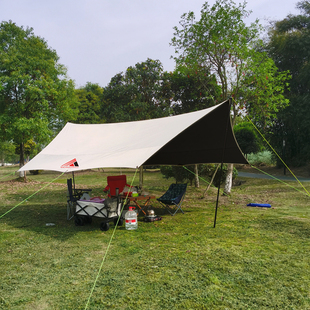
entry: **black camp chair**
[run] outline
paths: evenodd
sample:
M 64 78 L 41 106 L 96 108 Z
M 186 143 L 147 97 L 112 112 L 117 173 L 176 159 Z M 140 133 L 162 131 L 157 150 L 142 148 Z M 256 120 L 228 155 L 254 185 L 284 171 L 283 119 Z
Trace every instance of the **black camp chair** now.
M 67 195 L 67 220 L 71 220 L 74 217 L 75 211 L 76 202 L 79 200 L 84 193 L 88 193 L 91 192 L 91 189 L 77 189 L 74 187 L 73 189 L 72 183 L 72 179 L 70 178 L 71 179 L 67 179 L 67 186 L 68 190 Z
M 187 184 L 171 184 L 167 191 L 161 197 L 157 199 L 171 215 L 175 215 L 179 209 L 184 215 L 184 213 L 181 207 L 183 200 L 184 199 L 187 187 Z

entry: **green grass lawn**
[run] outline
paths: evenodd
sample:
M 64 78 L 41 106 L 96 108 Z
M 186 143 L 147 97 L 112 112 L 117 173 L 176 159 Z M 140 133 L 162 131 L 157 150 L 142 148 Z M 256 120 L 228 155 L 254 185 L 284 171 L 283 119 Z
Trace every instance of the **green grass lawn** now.
M 117 309 L 310 309 L 310 197 L 273 180 L 240 178 L 246 183 L 233 188 L 231 197 L 220 197 L 216 229 L 213 228 L 214 214 L 217 190 L 213 187 L 204 199 L 202 196 L 207 184 L 202 183 L 199 189 L 189 185 L 183 205 L 184 214 L 178 213 L 174 216 L 166 215 L 156 202 L 152 205 L 157 214 L 161 214 L 163 220 L 147 224 L 140 216 L 138 231 L 126 231 L 124 226 L 116 229 L 112 240 L 114 225 L 106 232 L 99 230 L 100 218 L 93 218 L 92 224 L 87 226 L 75 226 L 73 221 L 66 221 L 66 178 L 72 175 L 64 175 L 0 219 L 0 256 L 1 262 L 0 309 L 75 309 Z M 16 182 L 16 176 L 8 174 L 17 168 L 11 167 L 0 167 L 0 216 L 61 174 L 46 172 L 34 176 L 29 174 L 27 183 Z M 106 176 L 122 173 L 127 174 L 129 183 L 135 173 L 131 170 L 110 170 L 75 173 L 77 187 L 93 188 L 92 196 L 104 195 L 102 191 L 106 184 Z M 145 190 L 159 197 L 174 180 L 164 180 L 159 172 L 147 171 L 144 176 Z M 255 208 L 246 206 L 248 202 L 270 203 L 273 208 Z M 109 248 L 99 276 L 98 272 L 109 244 Z M 310 191 L 310 182 L 304 185 Z M 297 183 L 290 183 L 302 190 Z M 54 227 L 45 225 L 54 222 Z M 138 176 L 133 183 L 138 184 Z M 97 276 L 96 285 L 92 291 Z

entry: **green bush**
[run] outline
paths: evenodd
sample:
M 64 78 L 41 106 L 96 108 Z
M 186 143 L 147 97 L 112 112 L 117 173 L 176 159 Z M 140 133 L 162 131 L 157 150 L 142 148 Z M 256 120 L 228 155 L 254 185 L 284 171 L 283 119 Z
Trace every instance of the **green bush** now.
M 194 165 L 190 165 L 192 166 L 187 166 L 187 169 L 185 169 L 183 166 L 161 166 L 160 169 L 161 172 L 166 179 L 173 178 L 175 179 L 176 183 L 186 183 L 188 182 L 192 184 L 192 182 L 194 179 L 195 175 L 192 173 L 190 171 L 194 172 Z M 187 170 L 188 169 L 191 171 Z
M 190 165 L 185 168 L 182 166 L 161 166 L 160 170 L 163 175 L 165 179 L 174 178 L 177 183 L 188 183 L 192 184 L 195 177 L 194 171 L 194 165 Z M 198 167 L 198 173 L 200 177 L 207 179 L 207 181 L 210 181 L 217 168 L 218 164 L 199 164 Z M 213 183 L 216 186 L 225 182 L 227 171 L 227 166 L 228 165 L 224 164 L 222 174 L 220 166 L 214 178 Z M 238 173 L 234 167 L 233 175 L 233 179 L 237 177 Z
M 239 124 L 237 124 L 234 128 L 234 133 L 237 141 L 243 153 L 247 155 L 251 153 L 256 153 L 262 150 L 262 145 L 259 138 L 257 133 L 252 124 L 248 122 L 243 122 Z
M 250 154 L 248 155 L 248 159 L 249 163 L 255 166 L 258 166 L 263 164 L 268 165 L 272 165 L 275 163 L 271 152 L 269 151 L 263 151 L 255 154 Z

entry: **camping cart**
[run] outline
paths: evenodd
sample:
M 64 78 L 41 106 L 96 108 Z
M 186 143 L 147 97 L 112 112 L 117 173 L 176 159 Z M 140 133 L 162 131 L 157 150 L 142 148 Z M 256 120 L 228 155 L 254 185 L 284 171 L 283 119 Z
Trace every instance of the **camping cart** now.
M 116 226 L 117 222 L 120 227 L 123 223 L 123 216 L 118 220 L 120 214 L 122 209 L 122 202 L 119 198 L 119 196 L 103 199 L 99 197 L 90 197 L 89 193 L 91 192 L 91 189 L 76 189 L 73 181 L 72 185 L 72 178 L 67 179 L 68 194 L 67 205 L 67 220 L 74 218 L 76 226 L 82 226 L 85 224 L 91 224 L 92 220 L 92 217 L 99 217 L 103 219 L 102 223 L 100 225 L 100 230 L 107 231 L 109 228 L 109 222 L 113 221 Z
M 92 217 L 99 217 L 103 220 L 100 225 L 100 229 L 103 231 L 107 231 L 109 228 L 109 222 L 113 221 L 116 226 L 117 222 L 120 227 L 123 223 L 123 219 L 122 216 L 120 217 L 121 212 L 122 208 L 122 202 L 117 198 L 119 197 L 114 198 L 110 198 L 102 199 L 97 197 L 93 197 L 95 198 L 76 200 L 76 208 L 74 218 L 75 216 L 75 224 L 78 226 L 82 226 L 85 224 L 90 224 L 92 221 Z

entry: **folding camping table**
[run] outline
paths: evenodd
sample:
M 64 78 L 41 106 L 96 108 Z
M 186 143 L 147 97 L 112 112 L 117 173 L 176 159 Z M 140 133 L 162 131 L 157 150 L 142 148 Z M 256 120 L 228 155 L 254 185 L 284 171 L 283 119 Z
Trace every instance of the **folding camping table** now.
M 121 198 L 123 199 L 127 199 L 127 201 L 126 205 L 129 205 L 130 202 L 134 203 L 134 205 L 138 207 L 138 214 L 141 210 L 146 216 L 146 214 L 144 210 L 148 208 L 150 205 L 151 198 L 152 199 L 156 199 L 156 197 L 151 195 L 143 195 L 137 196 L 135 197 L 122 195 Z M 141 202 L 144 201 L 144 203 Z

